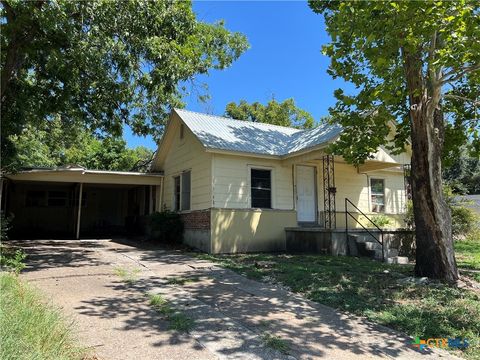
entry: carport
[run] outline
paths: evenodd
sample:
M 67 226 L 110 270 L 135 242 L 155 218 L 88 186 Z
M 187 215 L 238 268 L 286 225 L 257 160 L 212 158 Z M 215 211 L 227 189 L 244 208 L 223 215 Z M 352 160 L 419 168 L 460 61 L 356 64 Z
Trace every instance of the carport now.
M 12 220 L 11 238 L 80 238 L 101 236 L 142 234 L 145 227 L 145 219 L 147 215 L 159 209 L 161 202 L 163 175 L 159 173 L 148 173 L 90 170 L 77 166 L 56 168 L 35 168 L 25 169 L 17 173 L 3 176 L 0 188 L 1 208 Z

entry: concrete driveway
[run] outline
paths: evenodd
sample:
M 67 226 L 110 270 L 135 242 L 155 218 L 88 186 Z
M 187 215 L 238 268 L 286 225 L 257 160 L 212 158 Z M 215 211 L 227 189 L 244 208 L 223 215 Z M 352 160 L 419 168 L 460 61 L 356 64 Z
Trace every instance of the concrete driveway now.
M 19 242 L 28 254 L 28 267 L 21 275 L 40 289 L 55 304 L 61 307 L 67 316 L 73 318 L 79 340 L 101 359 L 312 359 L 316 358 L 359 359 L 395 358 L 404 359 L 420 359 L 455 358 L 444 351 L 418 352 L 411 347 L 411 339 L 390 329 L 372 324 L 363 319 L 340 313 L 331 308 L 311 302 L 278 287 L 249 280 L 233 272 L 173 250 L 146 250 L 108 240 L 62 241 L 35 240 Z M 159 293 L 196 322 L 190 333 L 180 333 L 169 329 L 169 322 L 149 305 L 145 293 Z M 285 341 L 289 347 L 287 355 L 276 348 L 265 344 L 264 337 L 267 333 Z M 195 280 L 182 284 L 172 284 L 172 277 Z M 120 271 L 130 273 L 131 281 L 126 282 L 119 275 Z

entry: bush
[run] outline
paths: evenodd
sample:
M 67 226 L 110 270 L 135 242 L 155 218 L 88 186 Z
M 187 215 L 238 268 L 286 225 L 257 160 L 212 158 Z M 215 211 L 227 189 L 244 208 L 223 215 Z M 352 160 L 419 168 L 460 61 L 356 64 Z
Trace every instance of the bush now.
M 182 221 L 180 215 L 174 212 L 168 210 L 164 210 L 161 212 L 156 212 L 149 215 L 148 220 L 148 231 L 150 239 L 156 241 L 163 243 L 180 243 L 182 242 L 184 226 Z
M 6 247 L 0 244 L 0 265 L 2 268 L 5 267 L 9 270 L 13 271 L 14 273 L 19 274 L 26 266 L 24 261 L 27 255 L 20 249 L 15 250 L 15 249 L 11 247 Z
M 372 221 L 380 228 L 388 227 L 392 222 L 391 217 L 390 219 L 387 215 L 381 214 L 380 214 L 372 217 Z
M 471 209 L 464 207 L 460 205 L 451 205 L 452 221 L 452 234 L 455 240 L 456 239 L 465 237 L 472 232 L 478 227 L 478 216 Z
M 2 211 L 0 214 L 0 240 L 3 241 L 8 239 L 8 231 L 10 230 L 11 226 L 11 219 L 6 217 Z
M 454 239 L 457 239 L 465 237 L 472 232 L 478 229 L 479 219 L 473 210 L 463 206 L 462 202 L 457 200 L 450 187 L 446 186 L 444 188 L 444 193 L 446 201 L 450 208 L 452 219 L 452 235 Z M 408 200 L 405 221 L 409 228 L 415 228 L 414 220 L 413 205 L 411 200 Z

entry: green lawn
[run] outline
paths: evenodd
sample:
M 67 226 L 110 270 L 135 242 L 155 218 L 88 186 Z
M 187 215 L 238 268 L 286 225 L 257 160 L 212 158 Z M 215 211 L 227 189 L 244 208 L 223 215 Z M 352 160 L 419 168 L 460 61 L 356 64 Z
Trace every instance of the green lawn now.
M 44 301 L 35 290 L 19 279 L 16 275 L 8 273 L 1 273 L 0 279 L 0 359 L 5 360 L 21 359 L 26 360 L 45 360 L 49 359 L 66 360 L 83 359 L 84 354 L 83 349 L 79 348 L 72 338 L 70 329 L 60 312 L 46 305 Z
M 332 307 L 364 316 L 373 321 L 402 331 L 411 336 L 424 338 L 439 337 L 464 337 L 474 344 L 463 355 L 469 358 L 480 358 L 480 296 L 470 291 L 453 288 L 440 284 L 421 285 L 403 284 L 397 280 L 413 275 L 413 266 L 389 265 L 363 258 L 325 256 L 317 255 L 281 255 L 250 254 L 246 255 L 198 255 L 204 258 L 215 261 L 224 266 L 254 279 L 279 283 L 312 300 Z
M 465 240 L 455 241 L 455 250 L 457 263 L 460 268 L 467 269 L 478 270 L 479 273 L 470 272 L 476 280 L 480 282 L 480 231 L 477 231 L 468 236 Z

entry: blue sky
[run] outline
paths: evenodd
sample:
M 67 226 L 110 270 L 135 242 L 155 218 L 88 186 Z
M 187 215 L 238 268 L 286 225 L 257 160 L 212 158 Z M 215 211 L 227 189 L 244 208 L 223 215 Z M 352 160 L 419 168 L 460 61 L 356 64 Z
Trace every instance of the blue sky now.
M 186 109 L 222 115 L 227 103 L 244 99 L 250 102 L 258 101 L 265 103 L 273 97 L 280 102 L 290 97 L 294 98 L 298 106 L 308 111 L 317 119 L 328 114 L 328 107 L 334 105 L 333 91 L 340 87 L 347 89 L 352 88 L 339 79 L 333 80 L 326 72 L 330 59 L 321 54 L 321 46 L 330 40 L 324 28 L 323 16 L 312 13 L 305 1 L 280 2 L 268 1 L 261 2 L 198 1 L 192 4 L 199 20 L 212 23 L 221 19 L 225 20 L 226 28 L 246 34 L 251 47 L 228 69 L 221 71 L 212 71 L 209 76 L 201 76 L 197 78 L 198 83 L 206 83 L 211 99 L 206 103 L 198 103 L 195 94 L 186 98 Z M 141 145 L 156 149 L 153 139 L 134 136 L 127 130 L 124 135 L 130 147 Z

